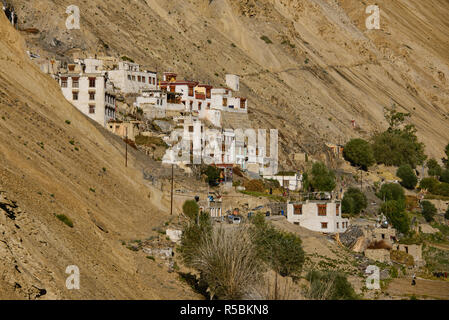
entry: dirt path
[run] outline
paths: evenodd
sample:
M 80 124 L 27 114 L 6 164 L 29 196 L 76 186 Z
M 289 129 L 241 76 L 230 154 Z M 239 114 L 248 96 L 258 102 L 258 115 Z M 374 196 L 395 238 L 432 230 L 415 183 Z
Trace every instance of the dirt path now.
M 417 279 L 416 287 L 411 285 L 411 279 L 405 278 L 399 279 L 394 279 L 389 285 L 386 291 L 391 295 L 394 296 L 415 295 L 417 298 L 425 296 L 431 298 L 449 300 L 449 282 L 444 281 L 421 279 Z

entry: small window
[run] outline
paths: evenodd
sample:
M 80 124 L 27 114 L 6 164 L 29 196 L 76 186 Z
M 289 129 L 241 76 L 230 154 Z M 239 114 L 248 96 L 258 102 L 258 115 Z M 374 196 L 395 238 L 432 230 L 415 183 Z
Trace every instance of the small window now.
M 128 77 L 128 80 L 132 80 L 132 79 L 131 75 L 126 76 Z
M 336 205 L 336 216 L 339 216 L 340 205 L 338 202 Z
M 339 229 L 339 222 L 337 222 L 336 225 L 337 229 Z
M 64 77 L 62 78 L 61 79 L 61 87 L 63 88 L 67 88 L 68 84 L 67 83 L 67 79 L 68 78 Z
M 137 79 L 138 82 L 141 82 L 141 76 L 138 76 Z
M 89 100 L 95 100 L 95 91 L 89 91 Z
M 146 78 L 144 75 L 142 78 L 142 82 L 145 83 L 146 82 Z
M 74 91 L 72 92 L 73 100 L 78 100 L 78 91 Z
M 297 215 L 302 215 L 302 205 L 294 205 L 294 214 Z
M 326 216 L 326 204 L 319 204 L 317 205 L 318 209 L 318 216 Z
M 95 114 L 95 105 L 89 105 L 89 114 Z
M 75 88 L 79 88 L 79 78 L 77 77 L 73 77 L 72 80 L 72 87 Z
M 326 222 L 321 222 L 321 229 L 327 229 L 328 225 L 328 223 Z
M 193 132 L 194 131 L 194 127 L 193 126 L 189 126 L 189 132 Z
M 193 87 L 190 87 L 189 85 L 188 91 L 188 95 L 192 97 L 193 97 L 194 93 Z
M 298 222 L 294 222 L 294 224 L 299 226 L 301 224 Z
M 89 87 L 91 88 L 95 88 L 96 86 L 96 78 L 89 78 Z
M 223 102 L 222 106 L 227 107 L 228 103 L 227 98 L 223 98 Z

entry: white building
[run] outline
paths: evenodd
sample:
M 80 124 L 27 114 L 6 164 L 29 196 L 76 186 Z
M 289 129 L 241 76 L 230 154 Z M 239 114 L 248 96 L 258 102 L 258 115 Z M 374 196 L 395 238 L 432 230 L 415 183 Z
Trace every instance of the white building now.
M 247 113 L 247 99 L 239 97 L 233 97 L 231 89 L 227 88 L 215 88 L 211 90 L 211 108 L 227 112 Z
M 263 177 L 264 179 L 268 179 L 277 180 L 279 183 L 281 187 L 287 188 L 292 191 L 296 191 L 302 188 L 302 175 L 300 174 L 295 173 L 294 175 L 284 175 L 280 174 L 274 175 L 264 175 Z
M 121 92 L 125 94 L 132 93 L 138 93 L 142 89 L 157 89 L 157 73 L 150 71 L 141 71 L 138 64 L 125 61 L 119 62 L 118 70 L 113 70 L 108 72 L 109 79 L 113 82 L 114 86 L 118 88 Z
M 115 96 L 112 84 L 108 80 L 105 72 L 94 72 L 88 73 L 82 70 L 94 71 L 99 67 L 98 60 L 90 59 L 86 64 L 77 66 L 74 64 L 68 66 L 68 73 L 59 74 L 59 82 L 63 94 L 69 102 L 86 115 L 100 124 L 106 127 L 108 121 L 115 119 L 116 106 L 115 105 Z
M 334 200 L 306 200 L 308 201 L 296 202 L 291 202 L 287 203 L 287 220 L 292 223 L 299 225 L 313 231 L 328 233 L 342 233 L 346 231 L 349 225 L 349 219 L 342 218 L 341 213 L 341 202 Z

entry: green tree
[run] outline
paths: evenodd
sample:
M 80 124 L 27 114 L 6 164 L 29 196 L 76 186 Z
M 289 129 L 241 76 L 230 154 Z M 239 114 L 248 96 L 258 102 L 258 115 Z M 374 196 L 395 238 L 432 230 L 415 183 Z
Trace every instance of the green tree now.
M 386 107 L 384 110 L 384 116 L 387 121 L 389 125 L 389 130 L 395 130 L 399 128 L 405 121 L 405 120 L 411 116 L 411 114 L 410 113 L 406 113 L 398 112 L 395 104 L 393 104 L 391 108 Z
M 449 144 L 445 147 L 446 161 L 446 166 L 449 170 Z
M 427 161 L 428 174 L 431 176 L 441 176 L 442 170 L 441 166 L 440 166 L 436 160 L 432 158 Z
M 310 184 L 315 191 L 333 191 L 336 185 L 335 178 L 335 174 L 325 166 L 325 164 L 321 162 L 314 163 L 312 168 L 311 175 Z
M 443 170 L 440 176 L 440 181 L 442 182 L 449 183 L 449 169 L 444 169 L 446 170 Z
M 207 166 L 206 168 L 202 170 L 202 174 L 205 174 L 207 177 L 206 182 L 208 182 L 210 186 L 215 186 L 215 185 L 217 181 L 220 177 L 220 169 L 214 166 Z
M 445 213 L 445 216 L 444 214 L 445 219 L 449 220 L 449 207 L 448 207 Z
M 399 184 L 393 183 L 388 183 L 382 185 L 377 195 L 380 199 L 387 201 L 392 200 L 405 203 L 405 194 L 403 189 Z
M 301 273 L 303 264 L 305 260 L 305 255 L 302 246 L 302 242 L 300 238 L 294 234 L 280 231 L 267 223 L 262 214 L 258 214 L 252 219 L 253 227 L 253 238 L 257 249 L 258 255 L 268 266 L 282 276 L 298 277 Z
M 363 170 L 367 170 L 367 168 L 375 163 L 374 153 L 370 144 L 366 141 L 362 139 L 352 139 L 345 145 L 343 153 L 345 160 L 349 161 L 353 166 L 357 166 L 362 167 Z
M 345 193 L 342 200 L 342 212 L 346 213 L 353 214 L 353 215 L 358 214 L 364 209 L 366 209 L 367 205 L 367 199 L 364 193 L 359 190 L 360 189 L 354 188 L 349 188 Z
M 401 179 L 401 185 L 406 188 L 412 190 L 414 189 L 418 181 L 418 180 L 413 169 L 408 165 L 403 165 L 397 169 L 396 175 Z
M 196 221 L 199 211 L 199 207 L 196 201 L 192 200 L 186 200 L 183 205 L 182 209 L 184 214 L 192 221 Z
M 427 177 L 428 178 L 423 178 L 420 182 L 420 188 L 423 189 L 427 190 L 432 193 L 435 188 L 439 183 L 435 178 Z
M 422 214 L 427 222 L 431 222 L 437 212 L 437 210 L 436 208 L 431 202 L 427 201 L 423 201 L 421 202 L 422 208 Z
M 409 230 L 410 226 L 410 220 L 407 214 L 404 210 L 403 204 L 398 201 L 390 200 L 382 204 L 380 211 L 385 215 L 387 219 L 394 228 L 403 234 L 407 234 Z

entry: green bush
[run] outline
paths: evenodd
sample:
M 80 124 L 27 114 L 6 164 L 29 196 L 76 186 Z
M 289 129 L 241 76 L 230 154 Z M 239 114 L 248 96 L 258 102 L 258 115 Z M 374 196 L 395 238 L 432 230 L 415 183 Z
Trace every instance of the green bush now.
M 186 200 L 183 205 L 182 209 L 184 214 L 192 221 L 196 221 L 197 218 L 199 213 L 199 207 L 196 201 L 194 200 Z
M 427 177 L 428 178 L 423 178 L 420 182 L 420 187 L 421 189 L 425 189 L 431 192 L 432 192 L 439 183 L 435 178 Z
M 428 174 L 431 176 L 440 176 L 442 172 L 442 168 L 441 167 L 436 160 L 432 158 L 427 161 Z
M 442 170 L 440 177 L 440 181 L 445 183 L 449 183 L 449 169 L 444 169 L 446 170 Z
M 437 212 L 437 210 L 436 208 L 431 202 L 427 201 L 422 201 L 421 206 L 422 204 L 422 214 L 427 222 L 431 222 Z
M 444 214 L 445 219 L 449 220 L 449 207 L 448 207 L 445 213 L 445 216 Z
M 55 216 L 57 217 L 57 218 L 68 226 L 72 228 L 73 228 L 74 225 L 73 224 L 72 220 L 65 215 L 63 214 L 59 214 Z
M 355 292 L 352 286 L 347 279 L 346 275 L 337 272 L 329 271 L 312 271 L 307 274 L 306 278 L 310 283 L 310 288 L 307 290 L 306 295 L 309 299 L 326 300 L 356 300 L 359 298 Z
M 202 241 L 207 238 L 210 238 L 212 234 L 212 225 L 209 217 L 207 213 L 203 212 L 200 215 L 198 224 L 191 221 L 184 227 L 181 239 L 181 243 L 180 248 L 181 257 L 186 266 L 192 267 L 191 265 L 198 253 L 200 249 L 200 245 Z
M 404 208 L 403 203 L 393 200 L 389 200 L 382 205 L 380 210 L 386 217 L 390 224 L 400 232 L 404 234 L 407 234 L 410 228 L 410 220 Z
M 251 220 L 253 225 L 253 237 L 257 250 L 258 256 L 272 269 L 284 277 L 286 276 L 297 277 L 301 274 L 302 267 L 305 260 L 305 255 L 302 246 L 302 242 L 300 238 L 294 234 L 280 231 L 276 229 L 272 226 L 267 224 L 263 215 L 259 213 L 254 216 Z
M 438 184 L 434 187 L 434 188 L 432 192 L 434 194 L 444 196 L 449 196 L 449 183 L 445 183 L 443 182 Z
M 336 185 L 334 172 L 330 170 L 326 167 L 324 163 L 320 162 L 313 163 L 313 165 L 309 182 L 312 187 L 315 191 L 333 191 Z
M 263 192 L 265 191 L 265 189 L 263 181 L 255 179 L 251 180 L 244 185 L 246 190 L 248 191 Z
M 362 139 L 352 139 L 345 145 L 343 153 L 344 158 L 348 161 L 354 166 L 360 166 L 363 170 L 367 170 L 367 168 L 375 163 L 374 153 L 370 144 L 366 141 Z
M 267 44 L 272 44 L 272 42 L 267 36 L 263 35 L 260 39 L 262 40 Z
M 449 170 L 449 144 L 445 147 L 446 161 L 446 166 Z
M 207 177 L 206 182 L 208 182 L 210 186 L 215 186 L 216 183 L 219 178 L 220 180 L 220 169 L 214 166 L 207 166 L 206 168 L 202 170 L 202 174 L 205 174 Z
M 386 201 L 393 200 L 406 203 L 405 202 L 405 194 L 403 189 L 400 184 L 392 183 L 388 183 L 382 185 L 379 191 L 376 195 L 381 199 Z
M 367 208 L 367 199 L 364 193 L 359 190 L 360 189 L 354 188 L 349 188 L 345 193 L 342 200 L 342 212 L 352 214 L 352 215 L 359 214 L 362 210 Z
M 403 165 L 397 169 L 396 175 L 401 179 L 401 185 L 406 188 L 412 190 L 414 189 L 416 185 L 418 180 L 413 169 L 408 165 Z

